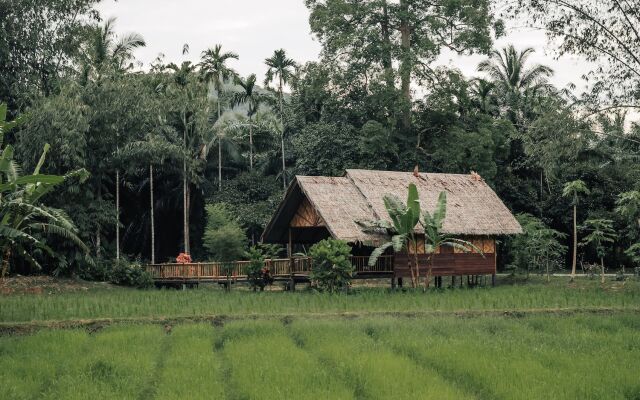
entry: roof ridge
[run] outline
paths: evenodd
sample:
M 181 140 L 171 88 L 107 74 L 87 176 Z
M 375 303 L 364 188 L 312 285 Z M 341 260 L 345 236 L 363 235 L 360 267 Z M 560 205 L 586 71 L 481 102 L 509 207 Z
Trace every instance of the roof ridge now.
M 375 210 L 369 199 L 364 193 L 359 186 L 351 176 L 349 172 L 351 170 L 347 169 L 345 177 L 349 179 L 352 184 L 365 201 L 369 209 L 376 219 L 377 220 L 381 220 L 381 218 Z M 358 171 L 362 171 L 364 170 L 360 170 Z

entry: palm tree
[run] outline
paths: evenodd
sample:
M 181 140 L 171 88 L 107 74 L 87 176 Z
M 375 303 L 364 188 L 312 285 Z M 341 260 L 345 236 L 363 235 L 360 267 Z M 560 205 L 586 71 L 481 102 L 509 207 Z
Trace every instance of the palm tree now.
M 573 209 L 573 247 L 572 264 L 571 281 L 573 281 L 575 277 L 577 260 L 577 208 L 580 195 L 589 194 L 589 190 L 586 185 L 582 180 L 575 180 L 565 184 L 562 195 L 565 197 L 572 199 Z
M 471 94 L 474 102 L 483 113 L 492 114 L 497 111 L 498 107 L 497 103 L 497 99 L 495 95 L 496 84 L 480 78 L 476 78 L 471 81 Z
M 119 38 L 115 33 L 115 26 L 116 18 L 111 17 L 101 26 L 94 26 L 90 29 L 87 41 L 83 53 L 83 58 L 81 64 L 83 81 L 91 80 L 98 82 L 102 79 L 105 73 L 114 72 L 125 72 L 133 67 L 131 61 L 133 58 L 133 52 L 138 48 L 146 46 L 144 38 L 139 33 L 129 33 Z
M 237 73 L 225 64 L 230 60 L 239 58 L 237 54 L 232 52 L 223 52 L 220 43 L 214 47 L 204 51 L 201 58 L 200 70 L 205 80 L 209 83 L 213 83 L 216 92 L 217 106 L 217 115 L 219 120 L 221 116 L 221 95 L 223 90 L 223 86 L 226 81 L 237 76 Z M 222 141 L 218 140 L 218 176 L 219 190 L 222 190 Z
M 182 152 L 182 148 L 174 143 L 168 138 L 175 132 L 165 124 L 157 127 L 145 137 L 145 140 L 133 142 L 127 145 L 123 150 L 123 155 L 127 160 L 128 167 L 134 167 L 137 171 L 140 166 L 148 167 L 148 174 L 150 214 L 151 264 L 155 264 L 155 210 L 154 187 L 154 167 L 162 165 L 168 159 L 178 158 Z
M 81 182 L 88 178 L 88 173 L 83 169 L 75 171 L 64 176 L 48 175 L 40 174 L 40 170 L 45 161 L 46 155 L 50 147 L 47 143 L 32 175 L 20 176 L 18 167 L 13 160 L 14 148 L 10 145 L 5 146 L 0 155 L 0 248 L 2 252 L 2 265 L 0 269 L 0 278 L 4 278 L 9 271 L 11 257 L 16 256 L 24 258 L 35 267 L 40 268 L 40 264 L 32 254 L 32 250 L 37 249 L 51 256 L 56 255 L 44 239 L 48 236 L 56 236 L 71 241 L 80 247 L 83 251 L 88 252 L 88 248 L 78 236 L 78 231 L 70 218 L 61 210 L 49 207 L 41 203 L 42 198 L 57 186 L 73 178 L 79 178 Z M 16 126 L 16 121 L 6 122 L 7 105 L 0 103 L 0 148 L 2 144 L 4 135 Z
M 500 50 L 493 50 L 490 54 L 490 58 L 481 62 L 478 66 L 478 71 L 487 73 L 490 78 L 504 93 L 504 98 L 510 114 L 510 117 L 515 124 L 520 118 L 518 112 L 523 106 L 522 102 L 523 98 L 537 93 L 542 89 L 551 88 L 547 80 L 555 72 L 550 68 L 546 66 L 538 64 L 528 67 L 526 65 L 529 58 L 535 51 L 533 48 L 527 48 L 518 52 L 512 44 Z
M 581 244 L 586 245 L 594 245 L 597 254 L 600 259 L 601 265 L 601 283 L 605 284 L 605 278 L 604 274 L 605 270 L 604 263 L 604 258 L 606 254 L 606 249 L 605 247 L 607 243 L 612 243 L 616 240 L 617 235 L 613 227 L 613 221 L 608 219 L 589 219 L 584 222 L 583 229 L 590 232 L 588 235 L 583 238 Z
M 280 124 L 283 130 L 281 134 L 282 169 L 283 185 L 285 191 L 287 186 L 286 175 L 285 155 L 284 142 L 284 122 L 283 99 L 283 86 L 289 82 L 294 76 L 296 64 L 294 60 L 287 58 L 286 53 L 284 49 L 280 49 L 275 51 L 273 55 L 265 60 L 265 63 L 268 67 L 265 80 L 265 85 L 269 85 L 276 78 L 278 82 L 278 86 L 277 90 L 280 116 Z
M 183 137 L 183 228 L 184 250 L 185 254 L 190 254 L 190 235 L 189 230 L 190 220 L 190 183 L 188 177 L 188 164 L 187 159 L 190 155 L 190 150 L 189 142 L 193 140 L 194 133 L 196 130 L 193 111 L 197 109 L 198 91 L 194 86 L 196 84 L 193 79 L 197 66 L 188 61 L 183 61 L 180 66 L 171 63 L 165 67 L 173 71 L 171 84 L 168 89 L 176 89 L 171 91 L 175 96 L 175 102 L 179 111 L 179 117 L 181 125 Z M 188 45 L 183 45 L 183 55 L 188 54 Z
M 257 113 L 261 103 L 265 97 L 258 92 L 258 88 L 256 84 L 256 74 L 250 74 L 245 81 L 239 77 L 236 78 L 235 83 L 241 87 L 242 91 L 235 93 L 232 100 L 232 106 L 234 107 L 241 104 L 247 105 L 247 116 L 249 120 L 249 148 L 250 154 L 249 158 L 250 170 L 253 170 L 253 129 L 252 118 Z
M 105 74 L 114 73 L 118 74 L 123 73 L 132 68 L 133 51 L 146 45 L 144 38 L 139 34 L 133 32 L 118 38 L 115 32 L 115 25 L 116 19 L 111 17 L 101 26 L 95 26 L 90 29 L 86 48 L 84 50 L 84 58 L 82 62 L 82 82 L 93 81 L 100 84 Z M 120 259 L 120 169 L 116 167 L 116 260 Z M 120 133 L 116 130 L 116 159 L 119 152 L 119 139 Z M 100 232 L 98 228 L 97 237 L 97 243 L 99 243 Z

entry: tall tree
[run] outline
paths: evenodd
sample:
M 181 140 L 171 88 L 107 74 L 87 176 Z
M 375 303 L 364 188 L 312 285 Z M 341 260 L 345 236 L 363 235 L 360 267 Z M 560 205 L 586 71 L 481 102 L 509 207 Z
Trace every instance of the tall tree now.
M 337 62 L 347 68 L 358 70 L 359 83 L 367 85 L 371 79 L 378 79 L 386 84 L 388 93 L 396 92 L 395 77 L 399 75 L 400 89 L 401 126 L 407 131 L 411 128 L 411 81 L 420 81 L 431 75 L 431 64 L 440 53 L 441 49 L 446 48 L 458 53 L 489 52 L 492 43 L 491 28 L 494 21 L 489 9 L 489 1 L 483 0 L 401 0 L 397 1 L 379 0 L 305 0 L 307 7 L 311 10 L 310 23 L 312 32 L 318 37 L 323 46 L 323 55 L 328 61 Z M 497 24 L 496 32 L 501 33 L 501 24 Z M 398 64 L 397 73 L 393 68 Z
M 166 68 L 172 71 L 172 77 L 168 89 L 169 96 L 172 100 L 172 107 L 176 114 L 178 130 L 182 133 L 183 161 L 182 181 L 183 191 L 183 248 L 185 253 L 190 254 L 190 220 L 191 184 L 197 181 L 197 171 L 202 168 L 206 149 L 206 141 L 204 133 L 208 115 L 207 104 L 207 89 L 196 76 L 197 66 L 188 61 L 183 61 L 180 66 L 170 63 Z M 188 53 L 188 46 L 184 45 L 183 54 Z
M 231 106 L 246 105 L 247 109 L 247 116 L 249 120 L 248 129 L 249 127 L 249 158 L 250 170 L 253 171 L 253 117 L 258 111 L 261 103 L 264 101 L 265 97 L 258 90 L 256 83 L 256 74 L 251 74 L 244 80 L 238 76 L 234 82 L 241 87 L 241 91 L 234 93 Z
M 274 50 L 274 55 L 264 61 L 268 68 L 265 79 L 265 85 L 268 85 L 276 79 L 278 83 L 277 89 L 279 112 L 280 113 L 281 139 L 282 165 L 282 176 L 284 190 L 287 187 L 284 137 L 285 130 L 284 125 L 284 109 L 283 107 L 284 95 L 283 91 L 284 87 L 294 76 L 296 64 L 293 59 L 288 58 L 284 49 Z
M 526 48 L 519 52 L 512 44 L 500 50 L 492 50 L 489 59 L 482 62 L 478 65 L 478 70 L 487 74 L 500 91 L 503 104 L 507 109 L 508 117 L 516 124 L 521 123 L 523 110 L 527 105 L 522 103 L 529 97 L 551 87 L 547 79 L 553 75 L 553 69 L 539 64 L 527 65 L 528 59 L 535 50 L 531 48 Z
M 556 49 L 558 55 L 570 54 L 583 56 L 589 61 L 595 63 L 593 70 L 584 77 L 593 84 L 593 93 L 594 106 L 602 110 L 618 107 L 640 108 L 640 97 L 637 90 L 640 85 L 640 9 L 636 1 L 618 0 L 605 1 L 591 0 L 572 1 L 568 0 L 520 0 L 507 3 L 505 14 L 525 21 L 528 26 L 545 31 L 551 43 Z
M 82 71 L 82 81 L 86 82 L 90 80 L 99 86 L 105 75 L 123 73 L 132 68 L 133 53 L 135 49 L 146 45 L 142 36 L 136 33 L 130 33 L 118 38 L 115 32 L 115 18 L 110 18 L 102 25 L 94 26 L 90 31 L 83 54 Z M 116 259 L 120 260 L 120 168 L 116 166 L 116 238 Z M 120 124 L 116 124 L 115 140 L 116 148 L 116 160 L 119 156 L 120 144 Z M 99 238 L 99 230 L 95 235 Z
M 41 94 L 47 96 L 56 92 L 60 83 L 60 78 L 69 76 L 82 43 L 87 26 L 98 18 L 98 14 L 93 7 L 99 2 L 96 0 L 12 0 L 0 2 L 0 101 L 7 102 L 10 115 L 16 115 L 18 111 L 29 105 Z
M 31 175 L 20 176 L 20 169 L 13 159 L 14 147 L 10 144 L 0 149 L 0 206 L 0 249 L 2 253 L 2 263 L 0 267 L 0 280 L 9 272 L 11 258 L 23 259 L 39 269 L 40 265 L 33 250 L 37 250 L 49 256 L 55 256 L 54 252 L 47 242 L 47 237 L 56 236 L 71 241 L 88 253 L 88 249 L 78 236 L 78 231 L 73 222 L 63 211 L 43 204 L 42 198 L 68 179 L 79 178 L 82 183 L 89 174 L 84 170 L 77 170 L 63 176 L 45 175 L 40 173 L 50 146 L 46 143 L 39 160 Z M 16 121 L 6 122 L 7 105 L 0 102 L 0 148 L 3 144 L 4 136 L 16 126 Z
M 578 244 L 577 237 L 577 209 L 580 196 L 583 195 L 589 194 L 589 190 L 583 180 L 575 180 L 565 184 L 562 195 L 571 199 L 573 207 L 573 247 L 572 264 L 571 281 L 573 281 L 575 277 L 577 260 L 577 248 Z
M 201 59 L 200 70 L 207 82 L 212 83 L 216 92 L 217 110 L 217 120 L 220 120 L 222 107 L 221 106 L 221 100 L 223 92 L 223 88 L 226 81 L 237 76 L 237 74 L 234 70 L 227 66 L 227 62 L 232 59 L 238 59 L 238 55 L 233 52 L 223 52 L 220 43 L 214 46 L 216 47 L 203 51 Z M 218 140 L 218 186 L 220 191 L 222 188 L 222 140 Z

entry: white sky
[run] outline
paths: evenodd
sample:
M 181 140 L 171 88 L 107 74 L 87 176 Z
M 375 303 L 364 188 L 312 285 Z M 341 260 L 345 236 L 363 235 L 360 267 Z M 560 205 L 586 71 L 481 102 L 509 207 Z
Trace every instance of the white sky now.
M 218 43 L 222 44 L 223 49 L 233 51 L 239 54 L 240 59 L 229 64 L 244 76 L 255 72 L 261 82 L 265 72 L 264 59 L 270 56 L 276 48 L 284 48 L 289 56 L 300 63 L 317 59 L 320 51 L 320 44 L 312 37 L 308 23 L 309 13 L 302 0 L 119 0 L 103 0 L 98 8 L 104 18 L 117 17 L 116 29 L 118 33 L 137 32 L 144 36 L 148 46 L 137 51 L 136 57 L 147 66 L 162 52 L 166 57 L 165 61 L 180 62 L 185 59 L 181 53 L 183 44 L 189 43 L 191 52 L 186 58 L 196 62 L 203 50 Z M 552 82 L 561 89 L 571 82 L 577 85 L 577 93 L 582 92 L 585 86 L 580 77 L 589 70 L 589 65 L 575 57 L 563 57 L 556 61 L 545 47 L 545 37 L 543 32 L 511 28 L 507 36 L 497 40 L 496 48 L 512 43 L 518 48 L 533 47 L 537 52 L 530 58 L 531 62 L 542 63 L 553 68 L 555 72 Z M 476 75 L 475 68 L 485 56 L 460 57 L 454 54 L 443 54 L 437 62 L 459 68 L 467 76 Z

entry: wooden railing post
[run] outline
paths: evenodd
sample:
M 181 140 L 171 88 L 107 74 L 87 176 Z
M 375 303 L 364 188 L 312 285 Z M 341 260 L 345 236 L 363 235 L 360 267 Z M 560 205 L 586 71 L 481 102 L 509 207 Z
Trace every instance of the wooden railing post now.
M 295 261 L 293 257 L 289 257 L 290 281 L 290 287 L 291 291 L 295 291 L 296 290 L 295 285 Z

